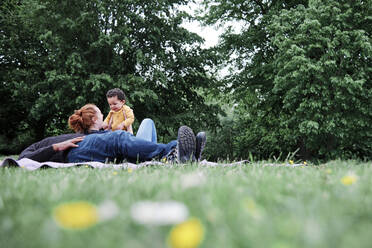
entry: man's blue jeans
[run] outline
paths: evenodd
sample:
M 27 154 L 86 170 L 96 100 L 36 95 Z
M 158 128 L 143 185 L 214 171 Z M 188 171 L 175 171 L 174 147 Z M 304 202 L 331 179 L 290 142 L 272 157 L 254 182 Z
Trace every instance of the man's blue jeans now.
M 85 162 L 89 161 L 110 162 L 115 161 L 116 158 L 126 159 L 130 161 L 146 161 L 155 158 L 161 158 L 168 154 L 177 144 L 176 140 L 172 141 L 167 144 L 160 144 L 153 142 L 156 138 L 156 131 L 152 121 L 146 121 L 146 125 L 154 129 L 150 129 L 143 127 L 143 132 L 141 127 L 137 133 L 137 137 L 125 131 L 120 130 L 114 131 L 101 131 L 87 135 L 82 142 L 78 143 L 79 147 L 70 150 L 67 156 L 68 162 Z

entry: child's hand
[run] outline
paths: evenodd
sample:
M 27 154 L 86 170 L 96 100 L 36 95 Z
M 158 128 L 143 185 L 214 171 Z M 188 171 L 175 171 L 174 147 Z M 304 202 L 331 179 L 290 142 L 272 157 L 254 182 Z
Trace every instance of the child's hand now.
M 116 130 L 123 130 L 125 126 L 123 121 L 122 123 L 121 123 L 118 125 Z
M 108 124 L 107 123 L 103 123 L 102 126 L 103 129 L 106 130 L 108 129 Z

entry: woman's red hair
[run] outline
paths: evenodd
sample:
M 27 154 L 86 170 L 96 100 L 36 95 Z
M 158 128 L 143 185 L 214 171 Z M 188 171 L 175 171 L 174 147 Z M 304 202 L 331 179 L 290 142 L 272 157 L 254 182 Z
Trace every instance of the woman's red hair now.
M 68 123 L 69 127 L 77 133 L 83 133 L 87 132 L 94 123 L 93 119 L 96 115 L 97 111 L 96 110 L 96 105 L 92 104 L 86 104 L 78 110 L 75 110 L 74 114 L 72 114 L 69 118 Z

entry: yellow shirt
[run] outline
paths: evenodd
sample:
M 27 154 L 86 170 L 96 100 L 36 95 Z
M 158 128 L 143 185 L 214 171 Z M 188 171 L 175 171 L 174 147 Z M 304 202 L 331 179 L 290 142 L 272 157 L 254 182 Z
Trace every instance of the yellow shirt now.
M 112 130 L 116 130 L 119 125 L 124 121 L 124 126 L 123 130 L 128 131 L 129 126 L 134 122 L 134 115 L 133 110 L 129 107 L 125 105 L 123 105 L 123 106 L 120 110 L 116 112 L 111 110 L 106 118 L 105 117 L 104 124 L 105 122 L 108 126 L 110 122 L 111 117 L 112 119 L 111 128 Z M 125 113 L 126 119 L 124 117 L 123 111 Z

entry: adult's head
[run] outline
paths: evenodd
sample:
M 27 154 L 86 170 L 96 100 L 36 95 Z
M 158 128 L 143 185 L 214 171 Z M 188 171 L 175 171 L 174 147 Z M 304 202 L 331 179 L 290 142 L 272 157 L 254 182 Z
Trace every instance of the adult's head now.
M 78 110 L 75 110 L 74 114 L 73 114 L 69 117 L 68 124 L 71 129 L 78 133 L 84 133 L 88 132 L 92 130 L 98 130 L 102 128 L 103 120 L 103 116 L 100 110 L 96 105 L 92 104 L 87 104 Z
M 116 88 L 109 90 L 106 94 L 107 100 L 111 110 L 115 111 L 116 112 L 120 110 L 122 108 L 126 101 L 126 97 L 123 91 L 117 88 Z

